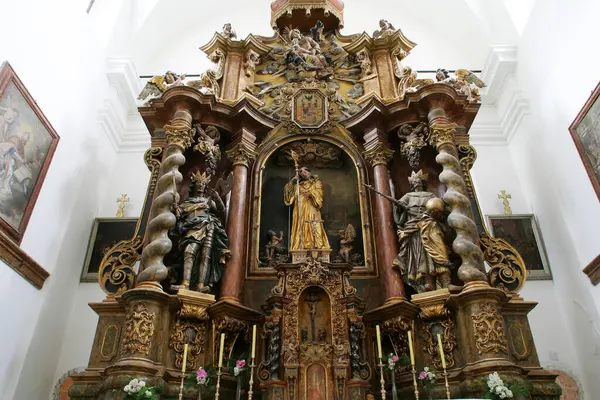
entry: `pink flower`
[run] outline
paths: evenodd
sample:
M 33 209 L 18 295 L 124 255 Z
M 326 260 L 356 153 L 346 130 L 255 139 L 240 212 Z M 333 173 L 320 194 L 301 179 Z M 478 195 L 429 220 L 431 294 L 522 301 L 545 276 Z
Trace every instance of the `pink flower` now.
M 418 378 L 419 380 L 423 380 L 427 379 L 428 375 L 427 376 L 427 372 L 423 371 L 421 373 L 420 371 Z
M 241 369 L 245 367 L 246 365 L 246 364 L 245 360 L 237 360 L 236 365 L 237 368 Z
M 397 355 L 393 355 L 391 358 L 392 362 L 395 363 L 399 361 L 399 357 Z
M 202 378 L 207 378 L 208 376 L 208 375 L 207 371 L 202 368 L 200 368 L 196 373 L 197 377 Z

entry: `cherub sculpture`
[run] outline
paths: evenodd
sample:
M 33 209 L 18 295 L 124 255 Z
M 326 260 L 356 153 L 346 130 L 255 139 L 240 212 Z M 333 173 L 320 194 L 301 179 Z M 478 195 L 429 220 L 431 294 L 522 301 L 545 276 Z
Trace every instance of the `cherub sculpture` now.
M 183 269 L 182 280 L 178 288 L 189 289 L 193 276 L 197 282 L 196 290 L 203 292 L 210 291 L 212 287 L 222 279 L 226 262 L 230 256 L 230 252 L 228 248 L 228 238 L 223 225 L 225 207 L 218 193 L 213 189 L 207 188 L 211 178 L 207 173 L 200 174 L 197 170 L 191 177 L 189 198 L 179 205 L 174 203 L 173 209 L 178 221 L 170 233 L 178 240 L 178 247 L 183 259 Z
M 369 54 L 366 50 L 362 50 L 356 54 L 356 60 L 359 62 L 361 70 L 361 77 L 366 77 L 372 74 L 372 65 L 371 60 Z
M 406 284 L 412 287 L 419 293 L 436 290 L 436 280 L 442 288 L 447 288 L 450 283 L 451 265 L 449 258 L 449 253 L 444 239 L 449 233 L 449 229 L 443 221 L 445 216 L 445 203 L 432 193 L 427 191 L 427 175 L 420 169 L 417 173 L 413 171 L 408 179 L 411 187 L 411 192 L 405 194 L 401 199 L 394 202 L 394 219 L 396 224 L 399 243 L 399 252 L 393 262 L 394 267 L 399 269 Z
M 265 252 L 266 256 L 269 260 L 273 260 L 276 255 L 279 254 L 285 253 L 285 247 L 283 243 L 284 239 L 283 235 L 283 231 L 279 231 L 279 237 L 273 230 L 269 230 L 267 234 L 268 242 L 265 246 Z
M 223 30 L 221 34 L 221 35 L 228 39 L 236 39 L 237 37 L 235 30 L 233 30 L 231 23 L 227 23 L 223 25 Z
M 193 149 L 204 155 L 206 160 L 206 170 L 210 175 L 214 175 L 221 157 L 221 151 L 219 146 L 220 136 L 219 130 L 214 126 L 209 126 L 204 130 L 199 123 L 194 125 L 198 136 L 198 142 Z
M 186 78 L 184 74 L 177 74 L 169 70 L 164 75 L 160 76 L 161 75 L 154 76 L 148 81 L 139 95 L 138 100 L 146 101 L 148 98 L 148 103 L 151 99 L 159 98 L 166 89 L 173 86 L 183 86 L 185 78 Z
M 245 72 L 246 77 L 251 77 L 253 72 L 255 71 L 257 66 L 260 62 L 260 55 L 253 50 L 251 49 L 247 52 L 246 56 L 246 60 L 244 64 Z
M 412 169 L 416 169 L 419 167 L 420 159 L 420 150 L 426 146 L 429 139 L 429 128 L 426 122 L 422 122 L 415 126 L 408 124 L 402 125 L 398 130 L 397 134 L 399 139 L 403 143 L 401 147 L 401 154 L 406 157 Z
M 438 69 L 436 72 L 436 78 L 437 82 L 444 83 L 452 86 L 461 94 L 466 95 L 469 102 L 474 102 L 481 101 L 481 98 L 479 90 L 487 85 L 471 71 L 464 69 L 455 70 L 455 77 L 451 76 L 449 72 L 445 69 Z
M 348 224 L 347 229 L 339 231 L 338 235 L 340 238 L 340 249 L 338 255 L 341 261 L 345 263 L 351 263 L 351 253 L 353 249 L 354 241 L 356 237 L 356 230 L 352 224 Z
M 391 23 L 384 19 L 380 19 L 379 24 L 380 30 L 378 30 L 374 31 L 373 36 L 374 39 L 382 38 L 383 37 L 391 34 L 396 31 L 396 30 Z
M 403 99 L 407 93 L 411 93 L 415 92 L 423 86 L 425 85 L 434 83 L 433 79 L 417 79 L 417 72 L 413 70 L 413 68 L 409 66 L 403 66 L 397 65 L 395 72 L 396 77 L 399 79 L 398 90 L 399 99 Z

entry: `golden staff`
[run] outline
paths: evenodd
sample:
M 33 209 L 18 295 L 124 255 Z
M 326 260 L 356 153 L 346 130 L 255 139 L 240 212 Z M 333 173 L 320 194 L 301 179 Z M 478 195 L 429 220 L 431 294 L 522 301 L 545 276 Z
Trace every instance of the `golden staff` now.
M 300 192 L 299 177 L 299 156 L 294 150 L 290 150 L 290 155 L 294 162 L 295 169 L 296 175 L 298 178 L 296 182 L 297 208 L 298 211 L 297 220 L 300 227 L 299 232 L 300 244 L 300 248 L 304 248 L 302 231 L 303 226 L 301 223 L 301 214 L 300 216 L 301 208 Z M 290 247 L 291 249 L 291 242 Z

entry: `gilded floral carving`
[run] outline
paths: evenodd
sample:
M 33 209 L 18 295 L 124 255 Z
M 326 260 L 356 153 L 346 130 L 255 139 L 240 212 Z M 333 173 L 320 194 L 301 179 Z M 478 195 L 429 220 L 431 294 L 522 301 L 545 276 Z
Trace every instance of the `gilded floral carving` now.
M 141 353 L 147 355 L 149 354 L 151 346 L 151 338 L 154 333 L 155 325 L 154 325 L 156 314 L 148 312 L 146 304 L 139 302 L 132 305 L 129 310 L 125 319 L 125 329 L 123 342 L 125 351 L 133 353 Z
M 482 303 L 480 310 L 472 315 L 475 341 L 479 354 L 487 353 L 492 351 L 496 353 L 502 352 L 506 353 L 508 352 L 503 319 L 494 303 L 490 302 Z
M 457 339 L 455 333 L 454 334 L 455 325 L 451 318 L 449 317 L 443 320 L 423 324 L 423 333 L 422 337 L 423 343 L 423 351 L 429 355 L 432 361 L 433 366 L 438 370 L 442 370 L 442 365 L 439 354 L 437 339 L 432 335 L 432 329 L 438 323 L 443 329 L 443 333 L 441 334 L 443 351 L 448 370 L 455 366 L 455 360 L 453 351 L 457 344 Z
M 187 343 L 189 347 L 187 357 L 187 368 L 192 369 L 196 368 L 199 355 L 205 351 L 206 323 L 193 320 L 183 320 L 178 318 L 173 329 L 170 339 L 169 347 L 175 352 L 175 367 L 181 369 L 183 364 L 184 344 Z
M 430 144 L 436 147 L 436 148 L 442 145 L 447 143 L 454 144 L 454 137 L 456 129 L 456 124 L 439 124 L 431 126 Z
M 364 156 L 367 161 L 374 167 L 380 164 L 387 165 L 391 160 L 394 152 L 382 143 L 378 143 L 375 147 L 364 152 Z

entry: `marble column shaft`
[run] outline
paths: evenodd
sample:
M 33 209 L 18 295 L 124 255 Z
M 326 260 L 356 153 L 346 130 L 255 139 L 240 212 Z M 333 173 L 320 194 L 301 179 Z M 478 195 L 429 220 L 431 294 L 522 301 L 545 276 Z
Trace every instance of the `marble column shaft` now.
M 398 252 L 398 244 L 393 219 L 393 206 L 390 201 L 375 193 L 371 193 L 373 208 L 373 214 L 377 261 L 384 303 L 388 303 L 404 299 L 404 285 L 398 273 L 392 267 L 393 260 Z M 393 151 L 389 147 L 381 131 L 375 129 L 365 134 L 365 157 L 372 166 L 373 183 L 374 189 L 386 195 L 391 196 L 389 180 L 388 163 L 392 157 Z
M 245 239 L 246 219 L 248 204 L 248 172 L 249 164 L 256 157 L 254 139 L 254 135 L 243 130 L 232 146 L 226 153 L 233 164 L 233 183 L 230 201 L 227 228 L 231 257 L 227 264 L 221 290 L 221 299 L 237 303 L 241 303 L 241 298 L 245 274 L 244 251 L 246 247 Z

